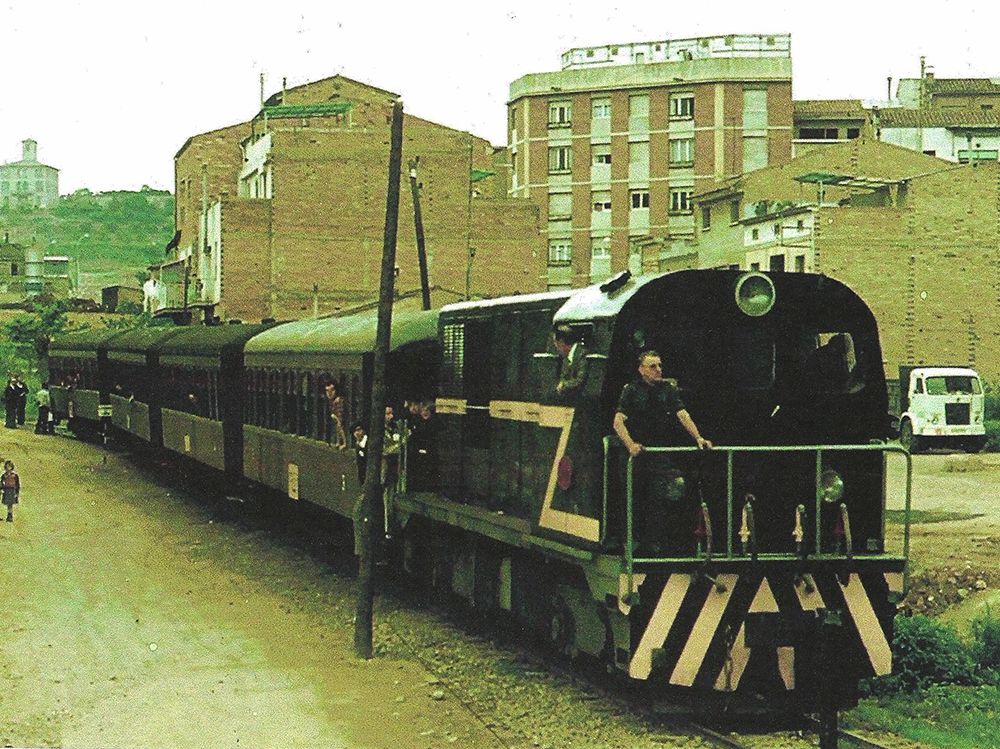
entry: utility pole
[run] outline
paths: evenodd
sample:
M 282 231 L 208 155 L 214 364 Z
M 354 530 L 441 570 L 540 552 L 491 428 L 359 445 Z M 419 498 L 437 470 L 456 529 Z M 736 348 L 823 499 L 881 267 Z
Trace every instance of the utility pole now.
M 408 161 L 409 171 L 409 178 L 414 209 L 414 220 L 422 296 L 422 309 L 431 310 L 431 304 L 427 262 L 419 192 L 419 186 L 417 180 L 417 167 L 419 160 L 419 156 Z
M 355 522 L 361 525 L 354 532 L 359 541 L 359 569 L 354 641 L 355 652 L 358 657 L 368 659 L 372 657 L 374 542 L 376 507 L 382 500 L 381 471 L 384 438 L 385 384 L 385 369 L 390 343 L 392 305 L 394 294 L 394 275 L 399 206 L 402 147 L 403 103 L 397 100 L 393 105 L 386 210 L 377 329 L 375 345 L 367 449 L 367 461 L 364 490 L 360 512 L 355 513 Z
M 469 134 L 469 154 L 468 171 L 467 216 L 466 239 L 467 260 L 466 273 L 466 283 L 465 296 L 467 300 L 471 298 L 473 257 L 475 257 L 475 251 L 472 247 L 471 240 L 472 194 L 473 196 L 472 178 L 473 156 L 473 142 L 471 134 Z

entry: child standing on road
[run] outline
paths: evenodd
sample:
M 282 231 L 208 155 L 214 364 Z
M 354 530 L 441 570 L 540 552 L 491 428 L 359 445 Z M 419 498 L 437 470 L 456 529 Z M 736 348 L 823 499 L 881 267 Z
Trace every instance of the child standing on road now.
M 13 461 L 7 460 L 4 464 L 4 472 L 0 478 L 0 488 L 2 488 L 2 502 L 7 508 L 6 522 L 13 522 L 13 505 L 17 504 L 19 500 L 20 485 L 19 476 L 15 471 L 15 467 Z

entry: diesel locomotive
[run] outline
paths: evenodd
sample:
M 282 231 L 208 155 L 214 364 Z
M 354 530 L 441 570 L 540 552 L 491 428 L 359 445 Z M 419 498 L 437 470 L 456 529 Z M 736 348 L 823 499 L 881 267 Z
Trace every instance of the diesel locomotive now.
M 629 679 L 731 703 L 758 702 L 826 713 L 854 704 L 860 679 L 890 673 L 893 616 L 904 589 L 908 550 L 908 519 L 898 543 L 886 543 L 886 453 L 901 452 L 907 472 L 905 507 L 909 508 L 909 454 L 888 442 L 887 391 L 875 318 L 863 301 L 842 283 L 823 275 L 705 270 L 633 277 L 626 273 L 585 289 L 458 303 L 431 312 L 395 310 L 387 378 L 390 401 L 434 401 L 433 429 L 422 436 L 419 458 L 405 438 L 397 489 L 390 494 L 391 539 L 406 570 L 429 585 L 447 588 L 478 609 L 505 613 L 567 653 L 589 655 Z M 336 384 L 343 423 L 367 422 L 376 318 L 370 313 L 265 326 L 239 325 L 69 336 L 53 342 L 49 355 L 55 415 L 98 428 L 101 414 L 112 431 L 185 456 L 230 476 L 267 501 L 318 505 L 350 520 L 360 492 L 355 453 L 332 440 L 327 385 Z M 637 356 L 655 349 L 712 449 L 700 451 L 683 439 L 630 456 L 611 429 L 622 387 L 637 376 Z M 556 388 L 563 362 L 551 340 L 554 328 L 570 332 L 584 358 L 582 384 L 569 393 Z

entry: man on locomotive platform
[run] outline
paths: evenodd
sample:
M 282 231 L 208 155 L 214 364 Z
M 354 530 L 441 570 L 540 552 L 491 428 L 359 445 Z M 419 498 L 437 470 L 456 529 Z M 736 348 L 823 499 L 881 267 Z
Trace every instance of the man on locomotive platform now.
M 614 417 L 612 426 L 633 459 L 641 454 L 645 447 L 676 446 L 682 445 L 684 432 L 701 449 L 712 449 L 712 442 L 702 436 L 696 424 L 686 409 L 676 386 L 663 378 L 661 357 L 656 351 L 648 350 L 638 356 L 638 378 L 624 387 Z M 683 476 L 673 466 L 669 455 L 661 454 L 636 461 L 633 469 L 634 505 L 634 532 L 645 552 L 657 555 L 665 551 L 666 546 L 675 546 L 671 536 L 680 535 L 678 525 L 682 518 L 671 512 L 671 504 L 680 509 L 684 491 Z

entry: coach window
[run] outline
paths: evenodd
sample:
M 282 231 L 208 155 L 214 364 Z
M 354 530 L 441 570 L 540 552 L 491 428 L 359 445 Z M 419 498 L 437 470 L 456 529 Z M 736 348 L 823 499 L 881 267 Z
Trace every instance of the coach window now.
M 315 401 L 312 390 L 312 376 L 308 373 L 303 373 L 299 379 L 299 420 L 297 434 L 300 436 L 305 436 L 309 437 L 313 436 L 314 426 Z

